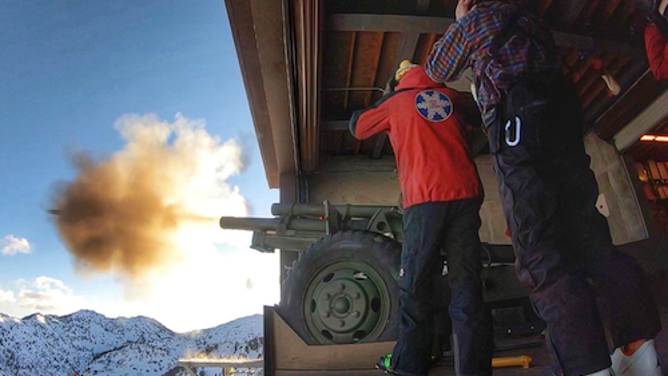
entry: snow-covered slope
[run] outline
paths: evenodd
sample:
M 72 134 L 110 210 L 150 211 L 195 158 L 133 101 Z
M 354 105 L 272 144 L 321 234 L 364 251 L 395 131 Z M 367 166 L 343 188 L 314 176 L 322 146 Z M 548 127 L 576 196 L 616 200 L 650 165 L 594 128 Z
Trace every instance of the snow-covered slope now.
M 0 313 L 0 376 L 90 376 L 94 375 L 119 376 L 149 375 L 155 376 L 180 374 L 174 369 L 179 358 L 194 357 L 257 359 L 263 357 L 262 316 L 256 315 L 242 318 L 214 328 L 181 334 L 172 332 L 155 320 L 145 317 L 111 319 L 92 311 L 79 311 L 67 316 L 57 316 L 36 314 L 20 319 Z M 221 370 L 205 372 L 212 375 Z

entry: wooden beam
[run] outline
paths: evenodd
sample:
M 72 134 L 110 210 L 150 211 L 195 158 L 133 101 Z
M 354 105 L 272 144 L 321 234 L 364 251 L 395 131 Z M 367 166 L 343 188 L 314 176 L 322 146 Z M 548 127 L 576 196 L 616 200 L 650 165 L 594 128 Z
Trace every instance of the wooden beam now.
M 630 121 L 641 111 L 655 98 L 664 90 L 660 89 L 653 94 L 649 94 L 642 89 L 636 87 L 638 82 L 647 71 L 647 64 L 640 64 L 634 63 L 615 77 L 622 88 L 622 94 L 613 100 L 606 97 L 599 97 L 585 112 L 585 118 L 586 130 L 588 130 L 593 126 L 598 127 L 605 123 L 615 123 L 620 129 Z M 616 131 L 604 138 L 608 141 Z M 645 97 L 649 98 L 647 101 L 637 100 Z
M 346 75 L 345 82 L 346 80 L 346 87 L 350 87 L 352 75 L 354 58 L 355 48 L 357 41 L 357 33 L 352 33 L 352 41 L 349 48 L 349 56 L 347 64 Z M 343 107 L 345 110 L 348 106 L 350 91 L 344 91 L 344 100 Z
M 359 33 L 356 38 L 356 51 L 354 58 L 351 78 L 350 83 L 350 88 L 365 88 L 374 87 L 376 83 L 376 73 L 379 65 L 385 33 L 381 32 L 366 32 L 364 33 Z M 348 108 L 355 109 L 368 107 L 371 103 L 372 90 L 354 90 L 349 93 Z
M 330 16 L 328 24 L 331 31 L 363 31 L 386 32 L 395 32 L 409 34 L 436 34 L 443 33 L 455 20 L 451 18 L 397 15 L 361 14 L 334 14 Z M 582 35 L 557 31 L 552 31 L 556 42 L 560 46 L 586 51 L 590 51 L 595 48 L 597 53 L 618 52 L 631 56 L 645 56 L 643 45 L 636 45 L 623 41 L 608 39 L 598 40 Z
M 411 33 L 442 33 L 450 24 L 454 23 L 454 19 L 449 18 L 417 16 L 378 14 L 349 14 L 334 14 L 330 16 L 328 24 L 331 31 L 377 31 L 388 32 Z
M 321 39 L 324 29 L 321 25 L 323 21 L 319 15 L 325 10 L 322 2 L 306 0 L 294 0 L 293 5 L 293 23 L 296 64 L 295 75 L 296 91 L 293 99 L 297 102 L 296 120 L 298 127 L 300 168 L 307 173 L 317 169 L 320 152 L 319 108 L 320 94 L 318 87 L 322 73 L 320 67 L 324 56 L 321 52 Z
M 551 6 L 554 0 L 544 0 L 540 2 L 539 11 L 541 17 L 543 17 L 547 12 Z
M 336 120 L 334 121 L 324 121 L 322 125 L 323 126 L 323 130 L 330 131 L 347 131 L 348 129 L 348 125 L 349 121 L 347 120 Z
M 588 36 L 581 35 L 557 31 L 553 31 L 553 35 L 556 43 L 560 46 L 575 49 L 582 51 L 592 51 L 594 48 L 596 53 L 607 53 L 616 52 L 631 56 L 638 56 L 646 60 L 645 51 L 642 45 L 638 45 L 619 40 L 609 39 L 595 39 Z
M 257 20 L 254 18 L 250 0 L 225 0 L 230 25 L 250 109 L 263 163 L 267 181 L 270 188 L 277 188 L 279 184 L 280 169 L 277 160 L 277 155 L 271 123 L 271 116 L 265 86 L 266 77 L 263 73 L 263 61 L 256 35 L 255 26 Z
M 601 0 L 589 0 L 591 1 L 586 1 L 587 5 L 587 6 L 584 11 L 584 15 L 583 18 L 586 19 L 590 19 L 594 13 L 598 6 Z
M 412 60 L 421 35 L 418 31 L 413 33 L 404 34 L 402 40 L 397 59 L 394 65 L 396 68 L 402 60 Z M 377 159 L 381 157 L 389 136 L 385 133 L 381 133 L 377 138 L 371 156 L 372 159 Z M 424 15 L 428 11 L 430 0 L 418 0 L 416 6 L 416 13 L 419 15 Z
M 428 11 L 430 2 L 430 0 L 417 0 L 416 11 L 417 9 L 417 14 L 424 14 Z
M 615 12 L 619 6 L 622 0 L 613 0 L 609 2 L 605 5 L 604 12 L 604 17 L 602 21 L 602 24 L 607 24 L 611 17 Z
M 414 33 L 412 34 L 407 34 L 403 37 L 397 60 L 396 67 L 403 60 L 412 60 L 416 48 L 419 41 L 420 35 L 419 33 Z
M 404 34 L 396 61 L 394 66 L 398 68 L 399 63 L 404 60 L 412 60 L 414 54 L 420 37 L 420 33 L 412 33 L 410 34 Z M 377 138 L 371 155 L 369 156 L 373 159 L 377 159 L 380 158 L 386 142 L 387 142 L 388 138 L 386 133 L 381 133 Z
M 564 22 L 569 25 L 573 24 L 578 18 L 584 9 L 587 4 L 587 1 L 577 0 L 571 0 L 566 2 L 562 2 L 560 9 L 562 16 Z
M 379 67 L 381 63 L 381 59 L 383 50 L 383 46 L 385 38 L 385 33 L 380 33 L 380 36 L 378 37 L 377 48 L 374 52 L 375 52 L 375 57 L 369 61 L 368 59 L 366 66 L 371 69 L 373 73 L 369 77 L 370 80 L 368 82 L 370 86 L 378 85 L 377 79 L 377 75 L 379 71 Z M 373 91 L 362 91 L 363 95 L 364 107 L 368 107 L 371 103 Z M 370 54 L 373 50 L 369 50 Z M 357 87 L 354 84 L 353 87 Z M 359 67 L 357 70 L 359 71 Z
M 418 43 L 422 32 L 417 32 L 405 33 L 404 32 L 395 67 L 403 60 L 412 60 Z M 416 13 L 419 15 L 424 15 L 428 11 L 430 0 L 418 0 L 416 6 Z
M 658 82 L 648 68 L 619 98 L 617 98 L 615 103 L 596 119 L 595 124 L 596 133 L 603 139 L 608 141 L 644 109 L 649 105 L 668 87 L 668 83 Z

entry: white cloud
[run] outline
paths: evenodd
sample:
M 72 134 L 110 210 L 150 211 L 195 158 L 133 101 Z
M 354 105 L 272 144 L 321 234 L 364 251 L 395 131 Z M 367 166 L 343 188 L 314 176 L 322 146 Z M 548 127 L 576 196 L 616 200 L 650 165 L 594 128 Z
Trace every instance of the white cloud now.
M 196 240 L 191 244 L 194 250 L 184 262 L 169 273 L 149 282 L 143 286 L 136 285 L 126 292 L 126 296 L 112 297 L 104 301 L 98 296 L 92 295 L 82 296 L 62 281 L 48 276 L 43 276 L 30 280 L 17 280 L 9 290 L 0 290 L 0 312 L 19 318 L 35 313 L 63 315 L 82 309 L 91 309 L 110 317 L 124 316 L 129 317 L 141 315 L 154 318 L 172 330 L 182 332 L 213 327 L 240 317 L 262 313 L 263 306 L 277 304 L 279 300 L 279 254 L 263 254 L 248 248 L 237 248 L 221 251 L 211 244 Z M 121 280 L 109 283 L 118 283 L 128 288 Z
M 74 292 L 61 281 L 57 279 L 45 276 L 41 276 L 36 278 L 32 285 L 40 291 L 51 292 L 57 292 L 58 294 L 62 294 L 71 296 Z
M 31 281 L 21 279 L 16 281 L 14 290 L 0 290 L 0 311 L 16 317 L 22 317 L 37 312 L 45 314 L 55 314 L 59 315 L 71 313 L 80 309 L 87 308 L 86 300 L 82 297 L 74 294 L 72 289 L 67 286 L 61 281 L 57 279 L 45 276 L 41 276 Z
M 9 234 L 4 237 L 0 242 L 1 249 L 0 254 L 12 256 L 18 253 L 30 254 L 31 250 L 31 245 L 26 238 L 18 238 L 13 235 Z
M 247 236 L 246 248 L 233 248 L 223 251 L 219 250 L 207 240 L 183 235 L 182 241 L 189 241 L 188 258 L 168 273 L 144 285 L 135 285 L 127 291 L 125 301 L 111 302 L 94 308 L 111 317 L 145 315 L 156 319 L 172 330 L 182 332 L 216 326 L 237 318 L 263 312 L 263 306 L 277 304 L 280 296 L 279 277 L 280 267 L 278 254 L 262 254 L 249 248 L 250 240 Z
M 0 303 L 5 302 L 15 302 L 16 300 L 14 294 L 14 292 L 10 290 L 4 290 L 0 289 Z

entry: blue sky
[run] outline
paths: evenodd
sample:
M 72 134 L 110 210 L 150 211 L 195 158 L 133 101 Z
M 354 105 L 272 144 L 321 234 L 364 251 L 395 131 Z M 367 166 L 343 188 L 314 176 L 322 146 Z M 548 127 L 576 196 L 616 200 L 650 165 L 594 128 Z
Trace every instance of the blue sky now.
M 43 313 L 65 314 L 80 308 L 94 309 L 111 316 L 140 314 L 155 317 L 169 327 L 180 331 L 216 325 L 237 317 L 261 311 L 262 304 L 275 304 L 278 299 L 278 263 L 276 255 L 261 255 L 248 248 L 250 234 L 243 233 L 215 239 L 215 258 L 225 267 L 205 272 L 213 275 L 208 279 L 190 275 L 195 269 L 179 270 L 185 291 L 199 290 L 198 312 L 176 310 L 171 314 L 164 314 L 167 304 L 180 305 L 173 280 L 155 280 L 147 285 L 130 282 L 118 271 L 90 273 L 75 267 L 74 259 L 58 234 L 53 219 L 44 211 L 50 207 L 55 185 L 74 180 L 78 173 L 68 157 L 73 151 L 87 150 L 100 162 L 122 152 L 131 142 L 121 136 L 117 121 L 127 115 L 156 115 L 143 126 L 152 127 L 158 122 L 175 125 L 178 113 L 189 125 L 204 121 L 207 134 L 221 145 L 231 139 L 249 162 L 238 174 L 227 177 L 220 191 L 234 192 L 235 187 L 256 216 L 268 216 L 271 203 L 278 201 L 278 191 L 268 190 L 223 0 L 144 0 L 140 1 L 8 0 L 0 3 L 0 112 L 2 116 L 0 158 L 2 193 L 0 197 L 0 287 L 0 312 L 20 316 L 39 310 Z M 240 280 L 247 288 L 240 293 L 237 284 Z

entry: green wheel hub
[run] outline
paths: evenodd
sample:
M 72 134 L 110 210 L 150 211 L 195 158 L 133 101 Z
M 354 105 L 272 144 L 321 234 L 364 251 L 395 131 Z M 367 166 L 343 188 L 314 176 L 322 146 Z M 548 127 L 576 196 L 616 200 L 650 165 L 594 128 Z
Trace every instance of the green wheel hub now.
M 320 344 L 330 343 L 341 344 L 372 341 L 378 338 L 385 326 L 390 314 L 390 294 L 381 276 L 368 264 L 360 262 L 339 262 L 327 266 L 318 272 L 310 281 L 305 291 L 303 312 L 307 328 L 310 334 Z

